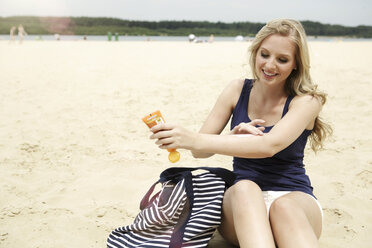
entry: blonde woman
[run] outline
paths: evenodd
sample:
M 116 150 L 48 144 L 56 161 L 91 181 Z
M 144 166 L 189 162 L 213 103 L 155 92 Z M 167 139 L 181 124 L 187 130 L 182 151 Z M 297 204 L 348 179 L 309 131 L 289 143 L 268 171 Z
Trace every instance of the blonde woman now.
M 217 154 L 233 156 L 233 168 L 237 178 L 235 184 L 226 191 L 223 202 L 223 219 L 219 230 L 224 238 L 233 244 L 242 247 L 317 247 L 322 228 L 322 208 L 313 193 L 313 189 L 304 168 L 303 160 L 305 147 L 308 139 L 312 148 L 316 150 L 320 148 L 326 135 L 331 132 L 331 128 L 319 118 L 319 114 L 327 96 L 318 91 L 310 76 L 309 57 L 305 32 L 301 24 L 295 20 L 282 19 L 269 22 L 259 31 L 250 48 L 250 63 L 254 78 L 250 79 L 236 80 L 230 83 L 221 94 L 199 133 L 192 132 L 180 126 L 172 124 L 161 124 L 152 128 L 153 133 L 151 137 L 161 149 L 174 148 L 182 148 L 191 150 L 195 158 L 204 158 Z M 220 135 L 231 117 L 231 131 L 229 135 Z

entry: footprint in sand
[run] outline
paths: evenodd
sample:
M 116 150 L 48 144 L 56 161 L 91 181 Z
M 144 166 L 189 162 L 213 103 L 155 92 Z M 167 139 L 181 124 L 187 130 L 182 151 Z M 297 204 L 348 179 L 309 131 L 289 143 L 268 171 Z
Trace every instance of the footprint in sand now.
M 333 197 L 339 198 L 340 197 L 344 195 L 344 185 L 342 183 L 338 182 L 332 182 L 330 185 L 330 190 L 331 188 L 334 192 Z
M 6 232 L 2 233 L 0 233 L 0 241 L 5 241 L 7 239 L 8 235 L 8 233 Z
M 1 216 L 2 214 L 1 219 L 3 219 L 7 217 L 14 217 L 20 214 L 21 213 L 21 209 L 13 207 L 9 207 L 11 208 L 5 208 L 1 210 L 1 214 L 0 214 Z
M 340 224 L 341 221 L 341 219 L 344 224 L 347 221 L 351 220 L 352 216 L 346 212 L 342 210 L 336 208 L 334 209 L 328 208 L 324 208 L 325 215 L 327 219 L 330 223 L 339 224 Z
M 353 180 L 353 184 L 354 184 L 359 187 L 364 188 L 366 189 L 371 188 L 372 184 L 372 172 L 368 170 L 364 170 L 357 174 L 356 174 Z
M 332 225 L 336 225 L 340 227 L 337 228 L 341 228 L 341 226 L 345 233 L 344 237 L 346 237 L 350 238 L 355 236 L 356 235 L 356 231 L 349 227 L 349 224 L 352 222 L 353 218 L 350 214 L 340 209 L 334 208 L 336 209 L 325 208 L 324 211 L 325 215 L 325 219 L 326 219 L 328 223 L 332 223 Z
M 33 145 L 28 143 L 24 143 L 20 145 L 20 150 L 23 151 L 24 151 L 28 153 L 34 153 L 40 151 L 40 149 L 39 145 Z

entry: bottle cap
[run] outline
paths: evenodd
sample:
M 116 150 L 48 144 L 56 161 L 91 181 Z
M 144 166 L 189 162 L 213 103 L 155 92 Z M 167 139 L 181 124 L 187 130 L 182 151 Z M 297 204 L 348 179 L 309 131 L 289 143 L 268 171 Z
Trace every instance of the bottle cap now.
M 173 151 L 169 152 L 168 158 L 170 162 L 174 163 L 178 161 L 179 161 L 180 157 L 180 153 L 177 151 Z

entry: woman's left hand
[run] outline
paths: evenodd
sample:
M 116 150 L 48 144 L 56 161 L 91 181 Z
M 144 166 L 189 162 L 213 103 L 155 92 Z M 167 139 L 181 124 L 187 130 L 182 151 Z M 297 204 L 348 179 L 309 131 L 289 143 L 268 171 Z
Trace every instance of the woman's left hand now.
M 260 126 L 257 125 L 262 125 L 266 122 L 264 120 L 260 119 L 255 119 L 248 123 L 241 123 L 233 128 L 230 133 L 231 134 L 246 134 L 259 135 L 263 135 L 263 132 L 265 128 L 266 127 Z
M 155 143 L 162 149 L 169 149 L 182 148 L 192 150 L 198 133 L 192 132 L 180 126 L 174 124 L 168 123 L 163 123 L 155 126 L 150 129 L 153 133 L 150 137 L 150 139 L 156 139 Z

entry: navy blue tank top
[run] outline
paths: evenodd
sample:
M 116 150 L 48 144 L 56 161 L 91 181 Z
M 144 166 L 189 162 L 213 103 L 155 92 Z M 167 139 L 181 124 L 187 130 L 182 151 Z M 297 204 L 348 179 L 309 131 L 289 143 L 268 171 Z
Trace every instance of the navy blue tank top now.
M 307 193 L 315 197 L 313 194 L 313 190 L 309 178 L 306 174 L 303 162 L 304 152 L 308 137 L 312 131 L 310 130 L 304 130 L 302 134 L 291 144 L 288 147 L 271 157 L 258 159 L 251 159 L 236 157 L 233 160 L 233 165 L 234 171 L 237 177 L 237 181 L 244 179 L 248 179 L 253 181 L 260 186 L 261 190 L 265 191 L 269 190 L 280 191 L 299 191 Z M 252 80 L 246 79 L 239 99 L 233 111 L 231 123 L 231 129 L 242 122 L 246 123 L 251 121 L 248 115 L 248 109 L 249 97 L 253 84 Z M 289 96 L 287 99 L 283 110 L 282 117 L 288 112 L 288 107 L 294 96 Z M 264 133 L 269 133 L 273 126 L 265 127 Z

